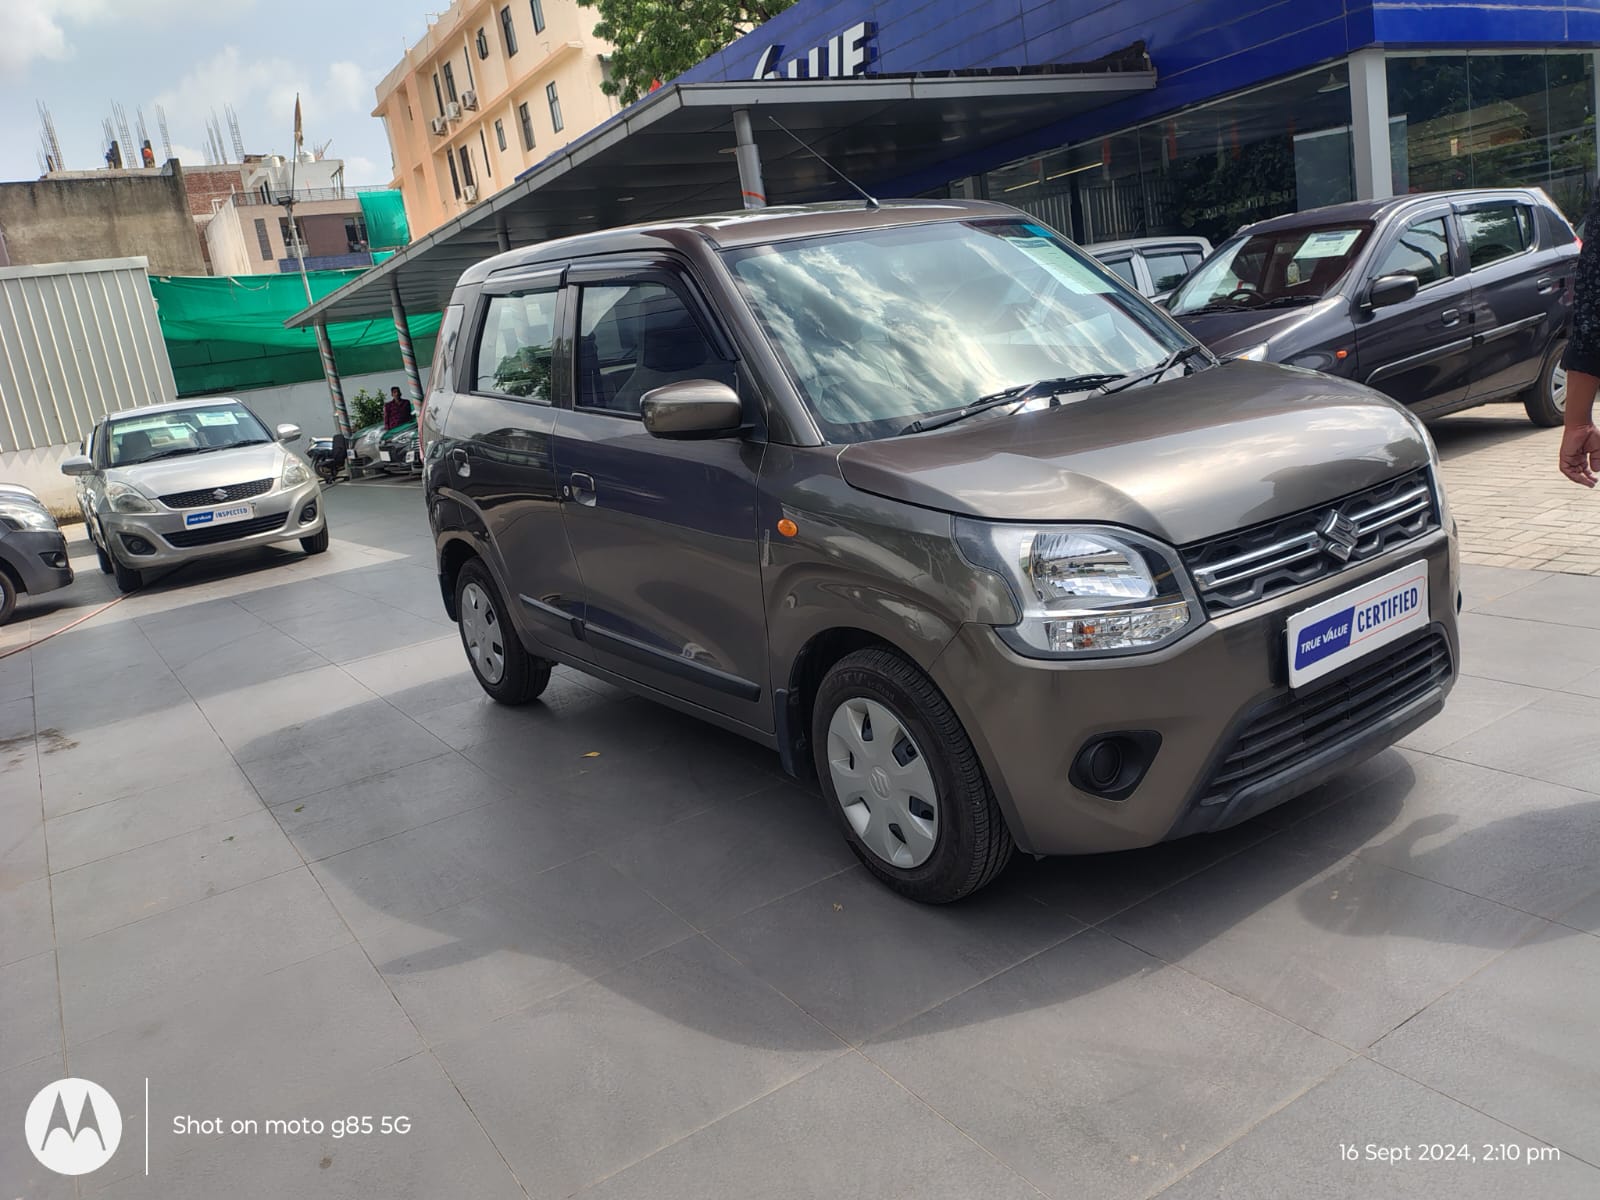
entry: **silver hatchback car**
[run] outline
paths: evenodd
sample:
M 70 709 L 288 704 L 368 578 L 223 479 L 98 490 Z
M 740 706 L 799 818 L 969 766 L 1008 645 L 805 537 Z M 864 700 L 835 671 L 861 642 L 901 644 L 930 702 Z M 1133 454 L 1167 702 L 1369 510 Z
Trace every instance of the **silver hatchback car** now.
M 227 398 L 149 406 L 112 414 L 96 426 L 86 444 L 86 453 L 63 461 L 62 472 L 78 479 L 78 499 L 103 572 L 114 574 L 119 589 L 126 593 L 142 586 L 146 570 L 255 545 L 298 540 L 309 555 L 326 551 L 329 538 L 318 485 L 308 461 L 287 446 L 302 436 L 298 426 L 284 423 L 273 432 L 243 404 Z

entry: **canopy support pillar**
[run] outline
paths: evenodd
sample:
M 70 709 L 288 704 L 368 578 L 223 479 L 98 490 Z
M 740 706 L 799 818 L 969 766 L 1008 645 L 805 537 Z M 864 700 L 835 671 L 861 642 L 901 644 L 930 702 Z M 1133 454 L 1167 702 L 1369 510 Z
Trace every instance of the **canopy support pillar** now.
M 406 312 L 400 295 L 397 280 L 392 276 L 389 282 L 391 309 L 409 392 L 409 400 L 413 416 L 420 419 L 423 395 L 422 384 L 415 356 Z
M 329 392 L 336 429 L 349 441 L 352 432 L 344 395 L 331 342 L 328 336 L 325 321 L 318 321 L 315 326 L 318 349 Z M 352 479 L 357 478 L 353 447 L 349 450 L 348 469 Z
M 748 110 L 744 109 L 734 109 L 732 115 L 736 144 L 736 155 L 743 208 L 749 209 L 760 209 L 767 207 L 767 202 L 759 149 L 754 140 Z

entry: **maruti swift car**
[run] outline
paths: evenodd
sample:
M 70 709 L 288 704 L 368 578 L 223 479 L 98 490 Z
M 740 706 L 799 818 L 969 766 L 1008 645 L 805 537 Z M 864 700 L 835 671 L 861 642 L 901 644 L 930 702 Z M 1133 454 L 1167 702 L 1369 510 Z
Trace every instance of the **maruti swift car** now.
M 1386 746 L 1440 711 L 1457 671 L 1458 558 L 1431 440 L 1415 416 L 1367 387 L 1301 369 L 1216 358 L 1105 268 L 1031 217 L 995 203 L 910 202 L 769 209 L 606 231 L 508 252 L 466 271 L 445 313 L 423 420 L 426 491 L 443 597 L 482 689 L 506 705 L 534 700 L 562 662 L 773 747 L 789 772 L 814 776 L 855 855 L 883 881 L 922 902 L 954 901 L 992 880 L 1012 853 L 1069 854 L 1127 849 L 1231 825 L 1274 806 Z

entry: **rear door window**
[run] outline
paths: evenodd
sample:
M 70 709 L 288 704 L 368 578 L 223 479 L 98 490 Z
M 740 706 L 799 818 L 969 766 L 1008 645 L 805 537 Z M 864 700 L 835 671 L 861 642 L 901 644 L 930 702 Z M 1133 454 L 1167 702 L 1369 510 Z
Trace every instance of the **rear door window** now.
M 1151 278 L 1153 291 L 1158 294 L 1170 291 L 1180 283 L 1192 267 L 1193 263 L 1185 254 L 1179 251 L 1161 251 L 1146 254 L 1145 259 Z
M 550 403 L 557 292 L 553 287 L 490 297 L 479 341 L 473 390 Z
M 1378 277 L 1397 274 L 1410 274 L 1417 278 L 1422 288 L 1451 276 L 1448 236 L 1445 219 L 1441 216 L 1414 221 L 1405 228 L 1377 265 L 1373 274 Z
M 1533 246 L 1533 212 L 1528 206 L 1514 203 L 1503 203 L 1474 208 L 1459 214 L 1460 228 L 1471 268 L 1476 269 L 1521 253 Z
M 1103 265 L 1115 274 L 1127 284 L 1138 291 L 1138 286 L 1133 267 L 1131 257 L 1101 260 Z

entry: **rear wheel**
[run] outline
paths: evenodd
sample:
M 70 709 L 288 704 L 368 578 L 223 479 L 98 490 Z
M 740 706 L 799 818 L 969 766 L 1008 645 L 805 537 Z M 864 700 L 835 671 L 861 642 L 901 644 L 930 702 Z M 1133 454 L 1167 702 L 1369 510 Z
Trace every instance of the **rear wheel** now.
M 819 779 L 852 849 L 866 868 L 896 891 L 921 902 L 946 904 L 991 883 L 1009 859 L 1014 844 L 976 753 L 955 712 L 930 679 L 898 653 L 885 649 L 868 649 L 845 656 L 829 672 L 820 686 L 812 716 L 812 744 Z
M 326 522 L 323 527 L 315 534 L 300 539 L 300 543 L 306 554 L 311 555 L 321 554 L 328 549 L 330 537 Z
M 1523 401 L 1529 418 L 1534 424 L 1545 427 L 1561 426 L 1564 422 L 1567 386 L 1566 370 L 1561 363 L 1568 343 L 1565 337 L 1555 340 L 1542 363 L 1540 374 L 1535 384 L 1523 394 Z
M 127 567 L 118 559 L 112 556 L 113 575 L 119 591 L 125 594 L 139 590 L 144 584 L 143 576 L 140 570 Z
M 462 566 L 456 585 L 456 609 L 462 642 L 473 671 L 483 690 L 494 700 L 508 706 L 522 705 L 536 699 L 548 684 L 553 663 L 528 653 L 506 617 L 504 604 L 492 577 L 480 559 L 473 559 Z

